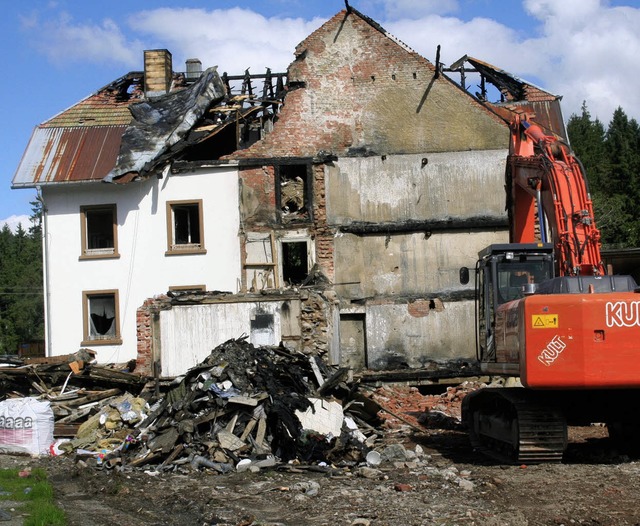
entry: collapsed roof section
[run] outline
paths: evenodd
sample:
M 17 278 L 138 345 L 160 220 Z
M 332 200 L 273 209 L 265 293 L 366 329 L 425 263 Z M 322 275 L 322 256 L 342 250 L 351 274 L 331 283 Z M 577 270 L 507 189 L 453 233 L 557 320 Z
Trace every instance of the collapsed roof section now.
M 28 187 L 52 183 L 99 181 L 113 168 L 117 156 L 121 138 L 132 118 L 129 109 L 130 104 L 143 100 L 143 92 L 140 87 L 144 74 L 140 72 L 131 72 L 105 86 L 35 128 L 15 174 L 12 184 L 13 188 Z
M 262 137 L 263 129 L 273 122 L 285 93 L 285 74 L 272 75 L 269 69 L 265 75 L 250 75 L 247 69 L 244 76 L 219 76 L 215 67 L 205 71 L 197 82 L 187 89 L 166 95 L 157 99 L 136 104 L 130 107 L 133 120 L 123 136 L 119 154 L 115 167 L 104 180 L 108 182 L 126 183 L 137 178 L 144 178 L 170 161 L 186 158 L 190 160 L 214 160 L 223 155 L 248 146 Z M 253 93 L 252 79 L 264 79 L 262 98 Z M 239 94 L 232 83 L 243 80 Z M 216 136 L 215 145 L 209 141 Z
M 225 73 L 221 76 L 212 68 L 203 73 L 194 84 L 186 82 L 183 74 L 173 72 L 170 93 L 151 99 L 146 98 L 144 90 L 145 72 L 131 72 L 103 87 L 79 102 L 36 127 L 12 181 L 13 188 L 32 188 L 43 184 L 93 182 L 98 181 L 125 183 L 135 179 L 148 177 L 150 173 L 161 168 L 169 159 L 210 160 L 246 147 L 262 137 L 275 120 L 285 94 L 287 74 L 283 73 L 250 74 L 248 70 L 243 75 L 231 76 Z M 264 84 L 261 91 L 254 86 L 261 80 Z
M 560 105 L 561 96 L 554 95 L 501 69 L 479 59 L 465 55 L 449 67 L 442 70 L 447 73 L 458 73 L 460 77 L 459 85 L 470 94 L 508 122 L 513 121 L 513 113 L 526 114 L 549 132 L 559 136 L 566 140 L 567 135 Z M 468 75 L 479 75 L 479 91 L 471 92 L 471 86 L 467 85 Z M 498 100 L 491 101 L 491 86 L 497 90 Z
M 114 169 L 104 178 L 105 182 L 128 181 L 135 177 L 147 174 L 155 168 L 161 160 L 180 151 L 180 142 L 201 118 L 212 103 L 223 98 L 226 91 L 215 68 L 208 68 L 193 85 L 186 89 L 146 101 L 134 104 L 129 107 L 133 119 L 123 135 L 118 157 Z

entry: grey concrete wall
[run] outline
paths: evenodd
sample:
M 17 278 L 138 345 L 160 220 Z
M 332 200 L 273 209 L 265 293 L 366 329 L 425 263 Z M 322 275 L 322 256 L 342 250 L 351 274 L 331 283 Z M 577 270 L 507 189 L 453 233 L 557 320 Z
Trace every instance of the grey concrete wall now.
M 470 290 L 471 284 L 464 287 L 459 284 L 459 269 L 463 266 L 473 268 L 479 251 L 489 244 L 508 241 L 508 233 L 501 231 L 473 233 L 437 233 L 427 238 L 423 233 L 361 236 L 350 234 L 341 234 L 335 238 L 336 290 L 341 299 L 363 299 L 381 295 L 391 297 L 412 296 L 423 294 L 438 294 L 448 291 Z
M 504 178 L 507 150 L 476 151 L 398 155 L 350 158 L 341 158 L 332 166 L 326 167 L 326 186 L 327 220 L 328 224 L 340 224 L 355 221 L 381 222 L 473 217 L 477 216 L 506 217 L 505 206 Z
M 412 368 L 421 368 L 428 360 L 442 360 L 466 358 L 471 359 L 475 357 L 474 312 L 472 301 L 445 303 L 442 310 L 435 309 L 424 315 L 410 314 L 409 304 L 388 304 L 366 305 L 366 316 L 367 366 L 373 370 Z

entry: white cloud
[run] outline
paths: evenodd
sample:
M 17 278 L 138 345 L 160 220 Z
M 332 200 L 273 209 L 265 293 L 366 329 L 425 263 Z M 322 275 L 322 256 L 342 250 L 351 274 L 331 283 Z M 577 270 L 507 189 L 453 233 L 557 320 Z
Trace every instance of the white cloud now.
M 582 102 L 586 100 L 591 115 L 607 123 L 618 106 L 622 107 L 629 116 L 640 120 L 640 92 L 633 82 L 633 73 L 640 64 L 640 8 L 611 7 L 598 0 L 525 0 L 524 6 L 534 19 L 534 27 L 525 35 L 493 20 L 478 17 L 468 21 L 452 17 L 430 16 L 419 19 L 404 19 L 384 25 L 388 30 L 430 60 L 434 61 L 436 45 L 442 44 L 441 61 L 446 65 L 466 54 L 481 59 L 563 97 L 563 111 L 566 119 L 573 113 L 579 113 Z
M 535 47 L 545 59 L 533 73 L 544 79 L 545 85 L 553 91 L 564 96 L 564 106 L 572 112 L 578 112 L 582 101 L 586 100 L 591 114 L 607 123 L 616 107 L 621 106 L 628 115 L 640 120 L 640 92 L 634 82 L 634 72 L 640 64 L 640 34 L 637 29 L 640 25 L 640 8 L 622 7 L 610 7 L 599 0 L 558 2 L 547 0 L 527 0 L 526 7 L 543 23 Z
M 238 8 L 208 11 L 200 9 L 163 8 L 138 13 L 129 20 L 129 25 L 139 34 L 147 34 L 152 40 L 162 41 L 162 47 L 171 50 L 174 60 L 174 69 L 179 70 L 179 63 L 189 58 L 200 58 L 204 67 L 218 65 L 220 72 L 226 71 L 230 74 L 241 74 L 247 67 L 251 67 L 251 73 L 263 73 L 268 66 L 273 71 L 283 71 L 294 59 L 295 47 L 311 33 L 317 29 L 325 20 L 317 17 L 309 21 L 299 18 L 268 18 L 250 10 Z
M 26 231 L 30 228 L 31 224 L 30 217 L 27 215 L 12 215 L 5 219 L 0 219 L 0 229 L 4 228 L 7 224 L 9 228 L 14 234 L 17 230 L 19 225 L 22 225 L 22 228 Z
M 120 63 L 129 66 L 138 65 L 144 45 L 138 40 L 128 41 L 114 20 L 106 18 L 99 24 L 87 22 L 77 23 L 67 12 L 61 12 L 43 20 L 36 13 L 22 19 L 22 26 L 24 30 L 28 30 L 32 37 L 32 44 L 54 64 L 66 64 L 80 61 L 85 62 L 107 63 L 116 64 Z

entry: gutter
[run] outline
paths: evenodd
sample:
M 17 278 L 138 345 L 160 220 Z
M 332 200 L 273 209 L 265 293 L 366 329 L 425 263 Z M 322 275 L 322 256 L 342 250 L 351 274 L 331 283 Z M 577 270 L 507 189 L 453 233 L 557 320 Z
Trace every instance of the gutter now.
M 36 185 L 37 199 L 42 204 L 42 238 L 43 268 L 44 307 L 45 327 L 45 341 L 46 357 L 52 357 L 51 340 L 50 312 L 49 289 L 50 291 L 49 270 L 48 239 L 48 219 L 47 208 L 43 198 L 40 185 Z

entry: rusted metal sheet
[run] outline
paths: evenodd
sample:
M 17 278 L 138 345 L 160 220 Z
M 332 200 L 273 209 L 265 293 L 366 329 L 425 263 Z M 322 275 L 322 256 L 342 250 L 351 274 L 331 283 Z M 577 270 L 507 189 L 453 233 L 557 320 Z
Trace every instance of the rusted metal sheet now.
M 38 184 L 66 182 L 98 181 L 104 178 L 115 165 L 122 137 L 127 127 L 123 125 L 117 126 L 47 128 L 37 127 L 34 131 L 13 179 L 12 187 L 32 187 Z
M 547 133 L 554 133 L 566 140 L 567 135 L 560 105 L 561 97 L 550 93 L 530 83 L 523 80 L 512 74 L 481 60 L 465 55 L 448 69 L 448 71 L 465 73 L 464 63 L 468 63 L 474 67 L 473 71 L 479 73 L 483 78 L 482 86 L 485 80 L 495 86 L 503 96 L 503 102 L 486 102 L 494 111 L 509 123 L 513 116 L 504 111 L 503 108 L 516 113 L 527 113 L 538 124 L 544 128 Z

